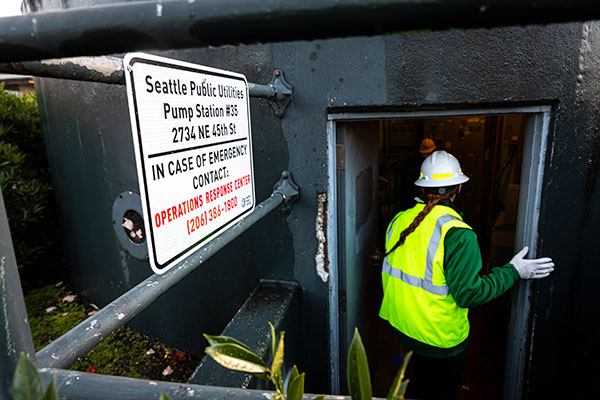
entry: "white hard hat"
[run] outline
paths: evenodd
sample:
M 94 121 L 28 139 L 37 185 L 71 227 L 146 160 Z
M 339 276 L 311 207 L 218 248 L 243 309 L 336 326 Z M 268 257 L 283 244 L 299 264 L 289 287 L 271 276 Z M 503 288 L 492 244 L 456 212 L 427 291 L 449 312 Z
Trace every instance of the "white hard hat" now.
M 444 187 L 457 185 L 468 181 L 470 178 L 463 174 L 458 160 L 452 155 L 444 151 L 436 151 L 424 160 L 421 166 L 420 177 L 415 181 L 415 185 L 421 187 Z

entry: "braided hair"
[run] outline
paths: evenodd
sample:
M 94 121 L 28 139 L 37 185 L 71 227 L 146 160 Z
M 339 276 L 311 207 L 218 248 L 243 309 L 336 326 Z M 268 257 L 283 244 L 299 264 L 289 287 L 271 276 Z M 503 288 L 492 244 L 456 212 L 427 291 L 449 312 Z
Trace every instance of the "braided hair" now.
M 459 185 L 449 190 L 446 188 L 433 188 L 438 192 L 426 192 L 427 202 L 424 209 L 417 215 L 413 221 L 405 230 L 401 232 L 399 239 L 390 251 L 386 252 L 385 256 L 387 256 L 395 250 L 405 242 L 407 236 L 416 230 L 425 217 L 430 213 L 434 206 L 442 200 L 448 199 L 457 193 Z

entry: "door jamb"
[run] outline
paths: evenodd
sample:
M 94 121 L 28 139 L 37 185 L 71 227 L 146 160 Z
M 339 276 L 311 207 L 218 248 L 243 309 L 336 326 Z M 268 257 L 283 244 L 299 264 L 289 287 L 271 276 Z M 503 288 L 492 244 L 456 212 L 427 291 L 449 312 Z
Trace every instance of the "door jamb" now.
M 339 361 L 339 298 L 338 265 L 337 202 L 336 133 L 336 122 L 330 119 L 327 123 L 328 159 L 328 184 L 327 219 L 328 245 L 329 272 L 329 339 L 330 343 L 329 347 L 330 355 L 330 390 L 332 394 L 340 393 L 340 383 L 339 374 L 340 368 Z
M 338 271 L 337 196 L 336 161 L 336 124 L 342 122 L 377 119 L 426 118 L 472 115 L 527 114 L 527 126 L 524 141 L 521 186 L 527 190 L 520 190 L 518 222 L 515 247 L 529 246 L 531 255 L 535 256 L 537 248 L 538 229 L 544 170 L 550 121 L 551 106 L 522 107 L 401 112 L 336 113 L 328 115 L 327 128 L 328 160 L 328 194 L 327 211 L 328 255 L 330 262 L 329 287 L 330 388 L 332 394 L 340 393 L 339 366 L 339 344 Z M 503 399 L 512 399 L 521 398 L 523 394 L 526 346 L 530 333 L 528 322 L 530 314 L 530 297 L 532 290 L 530 281 L 522 281 L 513 289 L 511 315 L 508 330 L 506 350 L 505 376 L 503 386 Z

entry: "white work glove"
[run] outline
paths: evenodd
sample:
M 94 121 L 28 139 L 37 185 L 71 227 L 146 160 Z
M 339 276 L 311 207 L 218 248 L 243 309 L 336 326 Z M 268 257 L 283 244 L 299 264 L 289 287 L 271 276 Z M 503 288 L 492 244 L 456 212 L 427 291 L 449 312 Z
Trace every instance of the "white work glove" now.
M 546 257 L 537 259 L 526 259 L 522 258 L 528 253 L 529 248 L 526 245 L 520 252 L 516 254 L 510 262 L 518 272 L 521 279 L 538 279 L 546 277 L 554 270 L 554 264 L 551 258 Z

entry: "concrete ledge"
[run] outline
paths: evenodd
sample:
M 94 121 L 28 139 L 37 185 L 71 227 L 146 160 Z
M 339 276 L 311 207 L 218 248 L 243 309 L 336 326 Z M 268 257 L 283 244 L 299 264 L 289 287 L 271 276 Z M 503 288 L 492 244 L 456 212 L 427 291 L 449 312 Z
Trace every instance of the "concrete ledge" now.
M 270 355 L 271 332 L 268 324 L 270 321 L 274 325 L 277 332 L 288 329 L 296 325 L 295 321 L 301 315 L 290 311 L 298 304 L 299 284 L 292 282 L 261 280 L 249 297 L 220 335 L 230 336 L 246 344 L 264 359 Z M 253 378 L 245 373 L 229 370 L 219 365 L 206 355 L 187 382 L 194 384 L 226 387 L 245 388 L 253 387 Z M 301 353 L 298 342 L 289 341 L 286 333 L 286 354 L 296 354 Z M 302 360 L 292 360 L 297 363 Z

